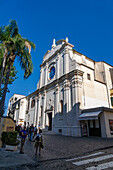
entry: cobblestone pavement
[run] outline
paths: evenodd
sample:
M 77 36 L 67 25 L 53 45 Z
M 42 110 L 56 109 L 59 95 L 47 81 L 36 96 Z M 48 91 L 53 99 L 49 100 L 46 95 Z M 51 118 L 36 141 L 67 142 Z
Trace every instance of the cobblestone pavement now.
M 84 137 L 80 138 L 63 136 L 57 135 L 44 135 L 44 148 L 42 151 L 40 157 L 39 155 L 35 156 L 34 142 L 30 142 L 27 138 L 24 149 L 25 154 L 20 155 L 18 150 L 18 152 L 14 152 L 0 151 L 0 170 L 33 170 L 37 169 L 42 170 L 51 170 L 56 169 L 66 170 L 75 169 L 75 165 L 72 164 L 72 162 L 66 162 L 66 159 L 75 158 L 82 156 L 96 152 L 98 152 L 101 150 L 107 150 L 107 147 L 113 154 L 113 139 L 106 139 L 95 137 Z M 3 157 L 5 153 L 7 156 Z M 13 163 L 12 164 L 11 159 L 13 159 Z M 81 168 L 84 169 L 84 167 Z M 80 166 L 79 169 L 80 170 Z

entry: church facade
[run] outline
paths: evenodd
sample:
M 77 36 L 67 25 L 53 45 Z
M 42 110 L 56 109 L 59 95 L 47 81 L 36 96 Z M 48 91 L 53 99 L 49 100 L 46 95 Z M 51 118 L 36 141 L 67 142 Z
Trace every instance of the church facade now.
M 39 123 L 44 132 L 51 131 L 57 134 L 72 136 L 90 136 L 90 135 L 106 137 L 112 137 L 113 112 L 112 107 L 112 92 L 111 94 L 113 80 L 112 75 L 112 71 L 113 67 L 105 62 L 96 62 L 82 54 L 73 49 L 74 46 L 68 42 L 68 37 L 64 40 L 60 40 L 55 43 L 55 40 L 53 40 L 53 44 L 51 50 L 46 53 L 40 66 L 40 79 L 37 85 L 37 90 L 28 96 L 26 96 L 27 105 L 25 115 L 25 123 L 33 124 L 38 127 Z

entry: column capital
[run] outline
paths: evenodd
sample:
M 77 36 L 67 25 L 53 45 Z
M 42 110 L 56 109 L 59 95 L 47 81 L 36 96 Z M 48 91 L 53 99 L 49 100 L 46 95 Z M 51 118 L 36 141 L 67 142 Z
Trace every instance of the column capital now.
M 68 47 L 66 45 L 64 48 L 63 54 L 64 52 L 64 56 L 66 54 L 68 54 Z
M 46 62 L 46 68 L 48 68 L 48 62 Z
M 64 86 L 64 90 L 68 90 L 70 86 L 70 82 L 67 80 L 65 80 L 64 83 L 63 88 Z
M 43 98 L 45 98 L 46 94 L 46 90 L 44 90 L 43 94 Z
M 71 80 L 72 87 L 73 86 L 81 86 L 83 81 L 81 76 L 74 76 Z
M 59 51 L 56 56 L 56 61 L 59 60 Z
M 74 83 L 76 78 L 75 77 L 75 76 L 71 78 L 71 82 Z
M 76 81 L 76 84 L 80 86 L 81 86 L 83 81 L 83 77 L 80 76 L 82 75 L 76 75 L 75 77 Z
M 59 85 L 57 84 L 55 88 L 55 93 L 58 93 L 59 91 Z
M 35 99 L 35 101 L 38 101 L 38 96 L 36 96 Z
M 41 96 L 40 92 L 38 95 L 38 100 L 40 100 Z

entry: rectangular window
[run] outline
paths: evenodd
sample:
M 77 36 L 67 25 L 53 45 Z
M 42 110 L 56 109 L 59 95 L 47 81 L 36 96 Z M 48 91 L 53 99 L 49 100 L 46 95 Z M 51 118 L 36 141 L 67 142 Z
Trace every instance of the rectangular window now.
M 87 79 L 90 80 L 91 80 L 90 74 L 87 73 Z
M 95 120 L 95 128 L 99 128 L 99 120 Z
M 93 128 L 93 120 L 90 120 L 90 128 Z
M 111 105 L 113 108 L 113 97 L 111 97 Z

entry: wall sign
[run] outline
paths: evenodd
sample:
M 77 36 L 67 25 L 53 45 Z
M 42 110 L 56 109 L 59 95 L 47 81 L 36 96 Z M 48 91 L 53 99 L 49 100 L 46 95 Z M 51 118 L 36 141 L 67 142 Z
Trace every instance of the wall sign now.
M 109 120 L 109 124 L 110 130 L 111 135 L 113 135 L 113 120 Z

